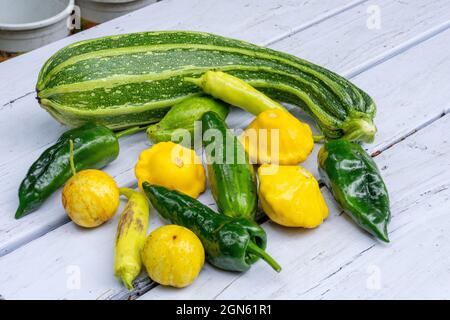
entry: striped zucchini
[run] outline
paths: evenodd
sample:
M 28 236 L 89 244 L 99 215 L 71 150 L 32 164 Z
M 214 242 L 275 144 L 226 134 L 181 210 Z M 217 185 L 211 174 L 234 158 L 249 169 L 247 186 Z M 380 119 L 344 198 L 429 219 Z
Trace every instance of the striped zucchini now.
M 273 99 L 302 107 L 314 118 L 325 135 L 329 138 L 347 137 L 354 140 L 371 141 L 376 130 L 372 121 L 376 110 L 373 100 L 364 92 L 342 77 L 324 68 L 290 55 L 241 41 L 206 33 L 182 31 L 161 31 L 111 36 L 74 43 L 60 50 L 46 62 L 40 73 L 37 85 L 38 99 L 43 107 L 55 118 L 62 123 L 73 126 L 89 121 L 103 124 L 113 129 L 120 129 L 159 121 L 171 106 L 189 97 L 201 94 L 201 89 L 186 79 L 199 77 L 208 70 L 221 70 L 244 80 Z

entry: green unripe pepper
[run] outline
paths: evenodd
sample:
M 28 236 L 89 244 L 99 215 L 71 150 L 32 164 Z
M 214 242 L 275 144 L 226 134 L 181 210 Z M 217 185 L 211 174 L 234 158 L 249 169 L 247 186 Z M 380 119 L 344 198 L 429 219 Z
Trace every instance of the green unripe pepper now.
M 119 145 L 118 140 L 114 132 L 104 126 L 92 124 L 86 124 L 78 128 L 72 129 L 62 134 L 55 144 L 44 151 L 37 160 L 33 163 L 21 184 L 19 188 L 19 206 L 15 215 L 16 219 L 20 218 L 37 209 L 48 197 L 65 183 L 72 175 L 69 158 L 70 144 L 70 140 L 73 140 L 74 158 L 75 167 L 77 171 L 90 168 L 101 168 L 116 159 L 119 153 Z
M 204 247 L 207 259 L 212 265 L 225 270 L 242 272 L 247 270 L 261 257 L 278 272 L 282 269 L 264 250 L 266 246 L 266 233 L 259 225 L 245 218 L 232 218 L 224 215 L 218 214 L 195 199 L 177 191 L 143 182 L 143 188 L 151 203 L 163 218 L 175 224 L 186 227 L 195 233 L 201 241 Z
M 193 144 L 195 124 L 195 122 L 201 120 L 202 115 L 206 112 L 211 111 L 215 112 L 221 119 L 225 119 L 229 111 L 229 106 L 221 101 L 211 98 L 203 96 L 194 96 L 183 101 L 173 106 L 159 123 L 149 126 L 146 131 L 149 138 L 151 140 L 155 143 L 176 140 L 176 136 L 180 129 L 186 130 L 189 132 L 191 139 L 191 145 Z
M 231 132 L 223 120 L 214 112 L 205 112 L 202 118 L 203 145 L 205 150 L 208 166 L 208 177 L 212 193 L 215 199 L 220 212 L 231 217 L 242 217 L 254 220 L 258 202 L 257 197 L 256 177 L 253 166 L 249 161 L 248 157 L 243 147 L 240 142 Z
M 379 239 L 385 242 L 389 242 L 387 227 L 390 220 L 390 208 L 388 192 L 376 164 L 360 145 L 343 139 L 328 141 L 320 150 L 318 155 L 319 169 L 320 174 L 327 186 L 331 191 L 337 201 L 347 214 L 361 227 Z

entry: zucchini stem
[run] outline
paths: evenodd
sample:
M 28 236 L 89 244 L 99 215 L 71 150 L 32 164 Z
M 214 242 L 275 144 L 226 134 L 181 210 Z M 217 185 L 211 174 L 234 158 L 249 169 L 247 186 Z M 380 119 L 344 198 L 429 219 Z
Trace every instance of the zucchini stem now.
M 364 142 L 369 143 L 373 142 L 377 129 L 371 118 L 367 116 L 361 116 L 358 118 L 350 118 L 343 122 L 342 127 L 344 134 L 342 138 L 352 141 L 357 140 Z
M 72 173 L 73 176 L 77 175 L 76 174 L 76 170 L 74 162 L 74 146 L 73 141 L 71 138 L 69 141 L 69 160 L 70 166 Z
M 266 252 L 251 241 L 248 244 L 247 249 L 252 253 L 260 257 L 268 263 L 276 272 L 280 272 L 281 270 L 281 266 Z

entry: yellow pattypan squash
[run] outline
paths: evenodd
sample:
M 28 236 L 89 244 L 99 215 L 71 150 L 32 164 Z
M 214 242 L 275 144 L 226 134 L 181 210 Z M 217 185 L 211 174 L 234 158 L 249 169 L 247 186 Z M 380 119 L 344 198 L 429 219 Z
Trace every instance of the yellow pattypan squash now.
M 184 227 L 176 225 L 168 225 L 157 228 L 147 238 L 141 253 L 143 263 L 151 279 L 163 285 L 180 288 L 188 286 L 196 279 L 204 264 L 205 258 L 205 254 L 203 246 L 199 238 L 190 230 Z
M 294 165 L 305 161 L 311 152 L 314 146 L 314 142 L 311 129 L 308 124 L 303 123 L 288 112 L 281 109 L 269 109 L 259 114 L 244 131 L 240 138 L 251 160 L 259 164 L 270 163 L 276 163 L 284 165 Z
M 172 142 L 161 142 L 154 145 L 149 149 L 145 150 L 140 154 L 139 159 L 135 167 L 135 174 L 138 180 L 139 187 L 142 188 L 142 183 L 146 181 L 152 184 L 163 186 L 167 188 L 179 191 L 196 199 L 205 189 L 206 179 L 205 171 L 200 159 L 194 151 Z
M 113 217 L 119 205 L 119 198 L 120 196 L 119 189 L 113 178 L 103 171 L 92 169 L 88 169 L 80 171 L 71 177 L 64 186 L 62 193 L 62 201 L 64 209 L 73 222 L 82 227 L 89 228 L 93 228 L 99 226 Z
M 311 173 L 305 169 L 299 166 L 289 166 L 263 165 L 258 169 L 259 179 L 259 197 L 263 210 L 269 217 L 273 221 L 281 225 L 289 227 L 295 227 L 314 228 L 321 224 L 328 215 L 328 208 L 321 192 L 317 181 Z

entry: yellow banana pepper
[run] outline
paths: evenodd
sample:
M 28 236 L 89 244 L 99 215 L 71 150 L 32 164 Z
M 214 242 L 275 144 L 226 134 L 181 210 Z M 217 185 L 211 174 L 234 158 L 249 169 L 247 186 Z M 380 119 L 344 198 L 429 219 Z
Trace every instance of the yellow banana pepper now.
M 273 221 L 281 225 L 289 227 L 295 227 L 314 228 L 321 224 L 328 215 L 328 208 L 321 192 L 317 181 L 311 173 L 305 169 L 299 166 L 290 166 L 262 165 L 258 170 L 260 184 L 259 185 L 259 197 L 263 210 L 269 217 Z
M 140 154 L 139 159 L 135 167 L 135 174 L 138 180 L 139 187 L 142 189 L 142 183 L 146 181 L 151 184 L 163 186 L 169 189 L 176 190 L 186 194 L 196 199 L 205 189 L 206 179 L 205 171 L 200 159 L 194 151 L 172 142 L 161 142 L 154 145 L 149 149 L 145 150 Z
M 133 289 L 132 281 L 140 274 L 142 263 L 140 253 L 145 241 L 149 219 L 149 204 L 147 198 L 143 193 L 127 188 L 121 188 L 120 193 L 128 198 L 128 202 L 123 211 L 120 218 L 116 234 L 115 251 L 115 262 L 114 267 L 116 276 L 120 278 L 129 290 Z
M 314 146 L 314 142 L 312 132 L 308 124 L 301 122 L 287 111 L 280 109 L 270 109 L 259 114 L 244 131 L 240 138 L 250 158 L 253 162 L 258 164 L 271 163 L 286 165 L 294 165 L 305 161 L 311 152 Z

